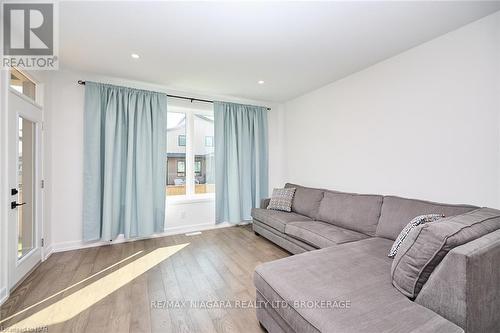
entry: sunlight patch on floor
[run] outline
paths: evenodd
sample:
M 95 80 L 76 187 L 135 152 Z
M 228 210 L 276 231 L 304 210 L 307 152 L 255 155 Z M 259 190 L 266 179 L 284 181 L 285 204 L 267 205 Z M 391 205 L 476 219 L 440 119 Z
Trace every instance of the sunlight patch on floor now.
M 25 319 L 9 327 L 8 330 L 21 331 L 33 328 L 53 325 L 64 322 L 74 317 L 133 280 L 174 254 L 190 243 L 183 244 L 159 248 L 141 257 L 75 292 L 37 312 Z
M 88 281 L 114 268 L 136 256 L 144 252 L 142 250 L 133 254 L 128 257 L 123 259 L 88 277 L 60 291 L 46 298 L 41 301 L 34 304 L 10 316 L 0 320 L 0 324 L 5 322 L 40 305 L 47 302 L 52 299 L 78 286 L 83 284 Z

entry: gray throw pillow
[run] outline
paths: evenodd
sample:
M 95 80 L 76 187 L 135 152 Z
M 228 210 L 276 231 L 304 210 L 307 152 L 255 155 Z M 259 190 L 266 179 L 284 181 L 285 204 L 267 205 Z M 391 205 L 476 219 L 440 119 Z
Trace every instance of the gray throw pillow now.
M 488 208 L 481 208 L 470 212 L 440 220 L 439 223 L 428 223 L 417 226 L 410 231 L 405 241 L 401 245 L 394 259 L 391 269 L 392 285 L 402 293 L 412 299 L 416 298 L 431 274 L 447 253 L 457 247 L 500 229 L 500 210 Z
M 275 188 L 273 191 L 272 196 L 268 205 L 267 209 L 291 212 L 292 203 L 296 188 Z
M 398 236 L 393 244 L 388 256 L 393 259 L 401 245 L 406 238 L 410 231 L 419 225 L 426 223 L 433 222 L 445 217 L 441 214 L 427 214 L 425 215 L 421 215 L 417 216 L 410 221 L 403 229 Z

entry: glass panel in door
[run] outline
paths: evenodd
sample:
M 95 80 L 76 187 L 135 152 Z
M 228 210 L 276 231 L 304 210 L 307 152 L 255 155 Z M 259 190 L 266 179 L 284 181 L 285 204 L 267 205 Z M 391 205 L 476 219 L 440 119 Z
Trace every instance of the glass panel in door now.
M 34 221 L 34 194 L 35 148 L 34 135 L 35 137 L 35 125 L 32 121 L 19 117 L 18 121 L 19 129 L 18 164 L 18 194 L 17 202 L 22 205 L 17 206 L 18 218 L 17 216 L 18 233 L 17 241 L 18 239 L 17 258 L 20 259 L 30 252 L 34 247 L 35 224 Z

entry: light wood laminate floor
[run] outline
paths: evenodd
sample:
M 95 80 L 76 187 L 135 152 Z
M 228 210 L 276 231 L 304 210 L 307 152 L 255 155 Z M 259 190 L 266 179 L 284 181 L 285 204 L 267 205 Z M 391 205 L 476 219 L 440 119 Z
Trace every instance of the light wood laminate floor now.
M 255 289 L 253 285 L 253 271 L 258 264 L 285 257 L 289 254 L 261 237 L 255 235 L 249 226 L 210 230 L 194 236 L 177 235 L 53 254 L 30 274 L 14 291 L 0 309 L 0 330 L 5 329 L 13 331 L 41 326 L 41 331 L 58 332 L 262 332 L 255 315 L 255 308 L 245 307 L 255 300 Z M 182 301 L 186 301 L 193 306 L 184 306 Z M 237 304 L 244 308 L 234 308 Z M 193 307 L 208 307 L 203 309 Z

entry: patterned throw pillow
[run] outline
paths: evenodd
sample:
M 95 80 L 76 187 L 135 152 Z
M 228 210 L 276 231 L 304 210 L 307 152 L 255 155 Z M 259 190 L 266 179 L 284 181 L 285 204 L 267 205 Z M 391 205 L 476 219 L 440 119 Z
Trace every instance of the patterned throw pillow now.
M 278 210 L 283 211 L 290 212 L 294 195 L 297 188 L 274 188 L 271 199 L 267 209 L 274 210 Z
M 441 214 L 428 214 L 426 215 L 420 215 L 412 219 L 405 227 L 400 233 L 394 243 L 388 255 L 389 258 L 394 258 L 399 248 L 411 230 L 417 226 L 423 224 L 436 221 L 445 217 Z

